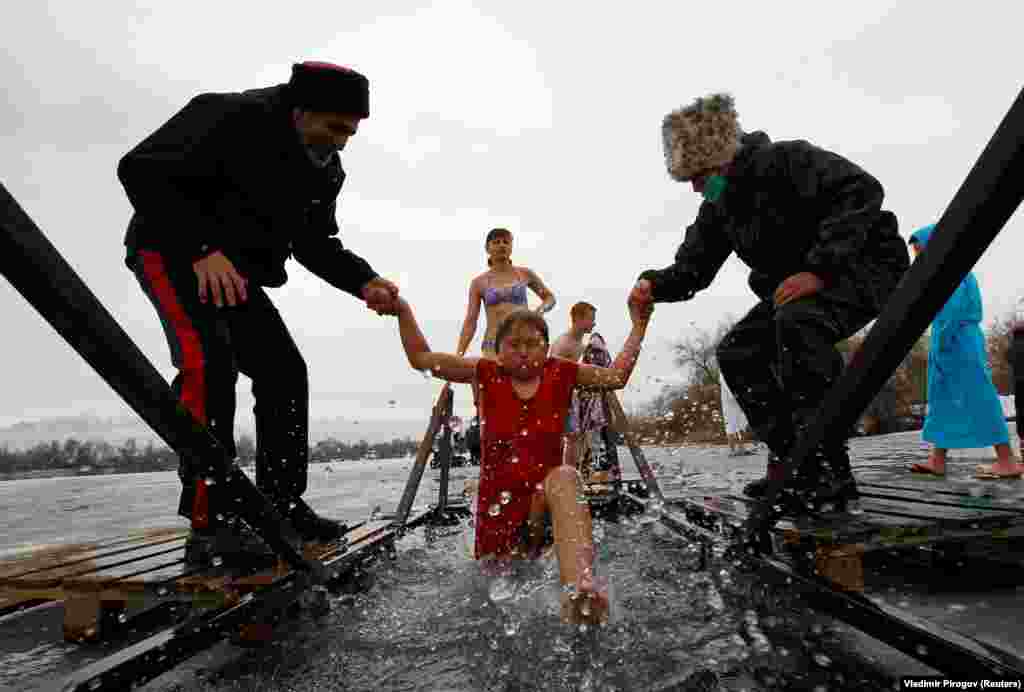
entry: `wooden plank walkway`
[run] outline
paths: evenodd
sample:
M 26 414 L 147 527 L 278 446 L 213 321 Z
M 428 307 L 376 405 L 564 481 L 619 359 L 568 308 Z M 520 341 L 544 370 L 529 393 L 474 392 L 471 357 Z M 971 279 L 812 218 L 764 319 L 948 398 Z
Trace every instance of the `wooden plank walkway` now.
M 783 517 L 771 531 L 780 544 L 811 542 L 815 545 L 859 545 L 864 551 L 978 540 L 1007 540 L 1024 536 L 1024 481 L 978 481 L 968 478 L 945 479 L 912 475 L 899 464 L 866 467 L 855 471 L 862 498 L 852 512 L 833 513 L 819 519 Z M 756 501 L 741 495 L 697 488 L 680 481 L 663 477 L 658 480 L 667 503 L 683 510 L 690 519 L 723 535 L 731 535 L 742 527 Z M 617 494 L 610 483 L 592 483 L 585 487 L 592 509 L 615 502 Z M 622 478 L 622 491 L 643 495 L 644 480 L 636 474 Z M 467 508 L 466 496 L 452 492 L 447 505 L 452 508 Z
M 273 567 L 255 570 L 220 566 L 198 567 L 185 563 L 185 546 L 188 529 L 169 528 L 141 531 L 134 535 L 81 544 L 55 546 L 0 562 L 0 613 L 43 600 L 64 601 L 64 638 L 69 641 L 89 641 L 103 638 L 105 623 L 125 624 L 129 619 L 163 604 L 186 601 L 197 607 L 222 607 L 234 604 L 245 594 L 258 591 L 291 574 L 291 568 L 281 560 Z M 360 524 L 346 534 L 351 553 L 385 538 L 392 521 L 384 520 Z M 322 562 L 338 556 L 338 545 L 334 543 L 309 543 L 304 546 L 304 557 Z

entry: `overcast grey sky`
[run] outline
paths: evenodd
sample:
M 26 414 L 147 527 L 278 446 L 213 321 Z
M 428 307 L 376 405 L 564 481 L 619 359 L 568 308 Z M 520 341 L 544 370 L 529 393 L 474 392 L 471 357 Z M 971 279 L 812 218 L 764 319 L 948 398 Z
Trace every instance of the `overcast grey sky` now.
M 349 175 L 338 204 L 343 242 L 401 285 L 435 350 L 455 350 L 470 278 L 484 269 L 483 236 L 499 224 L 515 233 L 514 261 L 537 271 L 559 298 L 550 320 L 553 332 L 565 330 L 570 305 L 583 298 L 599 307 L 598 327 L 616 353 L 629 329 L 624 298 L 640 270 L 668 265 L 700 198 L 665 174 L 659 127 L 664 113 L 712 91 L 731 91 L 744 129 L 763 129 L 775 139 L 805 138 L 854 160 L 882 181 L 904 236 L 939 217 L 1022 86 L 1020 38 L 1024 5 L 1005 2 L 939 3 L 900 2 L 560 3 L 468 2 L 280 3 L 108 0 L 100 4 L 40 0 L 21 3 L 0 28 L 4 100 L 0 114 L 0 178 L 166 377 L 174 375 L 156 314 L 123 264 L 122 238 L 131 209 L 115 176 L 117 159 L 198 93 L 260 87 L 285 81 L 293 61 L 315 58 L 354 66 L 370 77 L 372 114 L 342 157 Z M 424 419 L 440 385 L 407 368 L 393 320 L 382 319 L 289 261 L 290 282 L 272 293 L 311 368 L 313 417 Z M 0 365 L 0 423 L 87 411 L 119 417 L 128 409 L 6 282 L 0 282 L 5 337 Z M 754 303 L 743 264 L 731 257 L 713 287 L 687 303 L 660 306 L 625 401 L 636 404 L 655 395 L 665 379 L 677 378 L 667 344 L 690 329 L 713 328 L 725 314 L 740 316 Z M 1009 310 L 1024 285 L 1019 266 L 1024 248 L 1018 212 L 976 268 L 988 319 Z M 251 420 L 249 383 L 240 382 L 240 423 Z M 464 394 L 457 407 L 467 414 L 472 404 Z

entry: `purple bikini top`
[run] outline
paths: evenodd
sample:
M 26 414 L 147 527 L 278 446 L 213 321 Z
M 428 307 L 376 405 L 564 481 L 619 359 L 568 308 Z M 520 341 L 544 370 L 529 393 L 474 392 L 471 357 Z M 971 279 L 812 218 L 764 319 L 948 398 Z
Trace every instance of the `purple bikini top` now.
M 508 287 L 486 287 L 483 294 L 485 305 L 492 306 L 501 303 L 510 303 L 518 305 L 527 305 L 527 286 L 526 282 L 519 282 Z

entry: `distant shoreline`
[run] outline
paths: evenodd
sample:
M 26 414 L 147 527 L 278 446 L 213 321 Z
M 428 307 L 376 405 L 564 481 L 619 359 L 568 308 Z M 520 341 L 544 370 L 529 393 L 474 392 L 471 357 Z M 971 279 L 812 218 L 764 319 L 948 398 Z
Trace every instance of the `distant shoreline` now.
M 21 480 L 100 476 L 148 473 L 177 472 L 177 467 L 169 468 L 152 468 L 148 469 L 130 468 L 111 468 L 91 469 L 87 471 L 73 471 L 65 469 L 43 469 L 31 471 L 13 472 L 0 472 L 0 482 Z M 342 460 L 310 460 L 309 465 L 367 463 L 405 460 L 404 456 L 393 458 L 356 459 Z M 254 471 L 253 463 L 240 467 L 244 470 Z

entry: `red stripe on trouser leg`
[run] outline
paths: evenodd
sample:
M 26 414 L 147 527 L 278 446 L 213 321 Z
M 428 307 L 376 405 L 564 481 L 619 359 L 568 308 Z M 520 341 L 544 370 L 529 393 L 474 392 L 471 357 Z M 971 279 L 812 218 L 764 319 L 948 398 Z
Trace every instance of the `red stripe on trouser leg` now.
M 183 406 L 203 425 L 207 425 L 206 404 L 207 391 L 204 370 L 205 362 L 200 336 L 179 300 L 167 272 L 163 257 L 158 253 L 140 250 L 138 254 L 142 263 L 142 271 L 158 303 L 166 321 L 170 324 L 179 343 L 182 362 L 178 364 L 182 377 L 180 399 Z M 205 479 L 194 479 L 195 491 L 191 515 L 192 528 L 206 528 L 209 524 L 209 495 Z
M 205 479 L 198 477 L 195 481 L 195 491 L 191 515 L 191 526 L 195 529 L 203 529 L 209 527 L 209 508 L 208 487 Z

